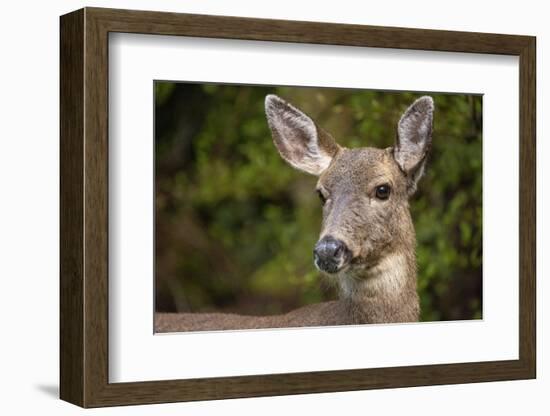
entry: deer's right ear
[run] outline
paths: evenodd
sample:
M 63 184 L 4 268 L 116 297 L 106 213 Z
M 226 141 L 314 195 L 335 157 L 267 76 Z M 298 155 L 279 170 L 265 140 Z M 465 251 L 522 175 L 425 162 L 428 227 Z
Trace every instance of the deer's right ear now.
M 400 120 L 398 125 L 397 140 L 394 150 L 394 157 L 401 169 L 407 176 L 409 182 L 408 191 L 410 196 L 416 189 L 416 185 L 423 173 L 427 154 L 431 147 L 434 104 L 433 99 L 427 95 L 418 99 L 405 111 Z
M 329 165 L 340 148 L 329 134 L 318 128 L 311 118 L 287 102 L 275 95 L 267 95 L 265 101 L 265 109 L 268 123 L 271 130 L 274 142 L 282 158 L 295 168 L 314 175 L 320 175 Z

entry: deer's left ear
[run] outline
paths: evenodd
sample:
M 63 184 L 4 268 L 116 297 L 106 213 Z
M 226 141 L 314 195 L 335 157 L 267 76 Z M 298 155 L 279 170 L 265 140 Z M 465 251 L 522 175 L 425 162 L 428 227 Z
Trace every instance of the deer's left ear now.
M 423 173 L 427 155 L 431 146 L 434 104 L 432 98 L 427 95 L 416 100 L 403 114 L 398 124 L 397 139 L 394 151 L 394 157 L 396 161 L 409 180 L 409 194 L 412 194 L 416 189 L 416 185 Z
M 275 95 L 268 95 L 265 100 L 265 109 L 268 123 L 272 133 L 273 140 L 282 158 L 295 168 L 314 175 L 320 175 L 330 164 L 333 158 L 338 152 L 340 148 L 331 136 L 316 125 L 312 119 L 300 110 Z

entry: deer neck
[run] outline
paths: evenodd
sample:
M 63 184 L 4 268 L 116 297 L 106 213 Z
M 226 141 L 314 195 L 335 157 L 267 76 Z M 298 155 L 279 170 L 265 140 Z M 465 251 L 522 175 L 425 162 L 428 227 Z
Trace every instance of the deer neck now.
M 374 263 L 352 272 L 343 273 L 340 277 L 341 300 L 347 309 L 350 320 L 352 324 L 395 322 L 406 322 L 417 321 L 419 312 L 418 297 L 416 290 L 416 261 L 414 249 L 414 245 L 408 249 L 404 248 L 397 249 L 382 257 Z

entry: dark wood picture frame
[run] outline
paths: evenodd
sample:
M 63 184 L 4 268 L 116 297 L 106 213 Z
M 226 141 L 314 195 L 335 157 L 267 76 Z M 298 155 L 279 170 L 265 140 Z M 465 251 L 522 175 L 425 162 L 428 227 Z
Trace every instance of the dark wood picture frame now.
M 536 378 L 535 275 L 536 223 L 535 131 L 536 91 L 536 41 L 534 37 L 522 36 L 382 27 L 139 11 L 86 8 L 62 16 L 60 20 L 60 108 L 61 160 L 60 197 L 61 210 L 60 217 L 60 395 L 63 400 L 85 407 L 91 407 L 277 395 L 346 391 L 368 389 L 525 379 Z M 109 383 L 108 374 L 108 44 L 109 32 L 306 43 L 490 54 L 514 55 L 519 57 L 520 173 L 519 236 L 519 359 L 515 360 L 298 373 L 123 383 Z

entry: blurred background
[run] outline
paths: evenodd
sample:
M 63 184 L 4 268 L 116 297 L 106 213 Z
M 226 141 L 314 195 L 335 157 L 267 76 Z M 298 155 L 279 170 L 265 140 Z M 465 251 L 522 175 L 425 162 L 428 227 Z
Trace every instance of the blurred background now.
M 337 293 L 326 284 L 313 265 L 312 251 L 320 230 L 321 206 L 315 191 L 316 178 L 293 169 L 282 160 L 274 147 L 264 113 L 265 94 L 275 93 L 303 110 L 342 145 L 350 147 L 387 147 L 393 145 L 400 114 L 421 94 L 329 88 L 277 87 L 181 83 L 155 81 L 155 235 L 155 284 L 156 310 L 167 312 L 228 312 L 255 315 L 284 313 L 303 305 L 337 298 Z M 418 285 L 423 321 L 481 319 L 482 301 L 482 97 L 478 95 L 429 93 L 435 101 L 433 144 L 425 175 L 411 201 L 411 211 L 417 234 Z

